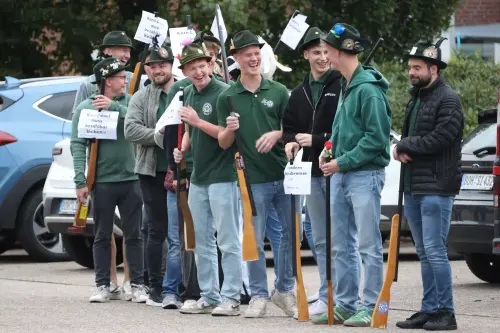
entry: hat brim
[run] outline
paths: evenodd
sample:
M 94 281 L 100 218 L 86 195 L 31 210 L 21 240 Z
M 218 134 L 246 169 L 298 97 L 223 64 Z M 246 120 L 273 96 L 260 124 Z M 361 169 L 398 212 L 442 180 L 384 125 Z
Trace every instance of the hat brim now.
M 112 70 L 104 77 L 103 75 L 102 78 L 108 79 L 106 78 L 111 78 L 114 74 L 118 73 L 124 70 L 130 69 L 131 67 L 131 65 L 129 64 L 124 66 L 122 65 L 117 68 L 118 69 Z M 93 84 L 97 84 L 98 83 L 96 79 L 95 81 L 89 83 Z M 94 75 L 95 77 L 95 74 Z
M 429 62 L 437 66 L 439 69 L 443 69 L 447 68 L 447 63 L 444 62 L 440 60 L 427 57 L 423 56 L 414 55 L 410 55 L 407 51 L 405 54 L 404 52 L 403 59 L 406 61 L 410 59 L 410 58 L 414 58 L 424 60 Z
M 103 51 L 104 48 L 109 47 L 128 47 L 134 50 L 136 49 L 131 45 L 127 44 L 103 44 L 98 47 L 98 49 L 101 51 Z
M 190 57 L 186 57 L 186 60 L 178 66 L 179 69 L 183 69 L 185 65 L 195 60 L 207 59 L 205 60 L 209 61 L 213 60 L 211 56 L 203 55 L 199 54 L 201 55 L 194 55 Z
M 319 40 L 320 41 L 322 40 L 321 37 L 317 37 L 317 38 L 312 39 L 307 42 L 302 43 L 298 48 L 299 53 L 303 53 L 305 50 L 307 48 L 314 42 Z
M 229 52 L 232 55 L 239 50 L 243 49 L 250 46 L 259 46 L 259 48 L 261 48 L 266 44 L 264 43 L 247 43 L 249 44 L 245 44 L 237 48 L 230 49 Z
M 151 60 L 144 63 L 144 65 L 149 65 L 153 63 L 158 63 L 167 62 L 172 63 L 174 62 L 174 58 L 170 58 L 172 59 L 161 59 Z
M 330 46 L 334 48 L 342 51 L 347 53 L 354 54 L 359 54 L 363 52 L 364 51 L 364 47 L 360 45 L 358 50 L 357 51 L 343 48 L 342 46 L 337 43 L 332 43 L 329 39 L 328 41 L 328 36 L 325 34 L 320 37 L 321 40 Z

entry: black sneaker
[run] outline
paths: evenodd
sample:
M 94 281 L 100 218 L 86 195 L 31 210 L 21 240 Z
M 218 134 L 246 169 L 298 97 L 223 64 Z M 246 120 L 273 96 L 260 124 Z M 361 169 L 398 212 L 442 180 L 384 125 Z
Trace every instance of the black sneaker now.
M 146 305 L 158 307 L 161 307 L 162 305 L 163 299 L 161 293 L 161 289 L 157 288 L 151 288 L 149 291 L 149 297 L 146 302 Z
M 417 312 L 408 318 L 404 321 L 400 321 L 396 323 L 397 328 L 408 329 L 422 329 L 427 322 L 435 318 L 436 314 L 427 313 L 421 312 Z
M 440 309 L 436 317 L 428 321 L 423 327 L 424 330 L 433 331 L 438 331 L 457 330 L 457 324 L 454 312 Z

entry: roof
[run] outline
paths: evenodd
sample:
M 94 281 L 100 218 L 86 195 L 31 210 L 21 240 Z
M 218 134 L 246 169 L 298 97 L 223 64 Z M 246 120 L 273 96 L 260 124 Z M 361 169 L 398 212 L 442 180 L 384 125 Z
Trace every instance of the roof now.
M 493 24 L 484 25 L 464 26 L 456 26 L 455 31 L 456 35 L 462 39 L 478 39 L 485 40 L 483 39 L 495 40 L 500 42 L 500 23 L 495 23 Z

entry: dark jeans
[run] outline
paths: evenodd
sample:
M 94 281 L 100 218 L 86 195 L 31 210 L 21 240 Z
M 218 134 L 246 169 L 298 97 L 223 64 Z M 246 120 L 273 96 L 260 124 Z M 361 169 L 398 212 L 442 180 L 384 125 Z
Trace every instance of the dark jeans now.
M 143 266 L 143 241 L 140 234 L 141 218 L 141 193 L 138 181 L 125 181 L 127 182 L 107 183 L 96 183 L 93 201 L 93 212 L 95 224 L 95 237 L 93 245 L 93 254 L 95 270 L 96 275 L 95 280 L 98 287 L 102 285 L 109 286 L 110 282 L 111 250 L 111 238 L 113 230 L 115 207 L 118 206 L 122 223 L 122 228 L 125 239 L 126 253 L 126 258 L 129 266 L 131 283 L 136 284 L 142 284 Z
M 144 205 L 147 217 L 148 232 L 146 250 L 146 261 L 150 287 L 161 293 L 162 287 L 163 276 L 161 271 L 162 267 L 162 260 L 163 246 L 167 233 L 168 217 L 166 203 L 167 190 L 164 189 L 165 172 L 157 172 L 155 177 L 139 175 L 140 183 L 142 191 Z

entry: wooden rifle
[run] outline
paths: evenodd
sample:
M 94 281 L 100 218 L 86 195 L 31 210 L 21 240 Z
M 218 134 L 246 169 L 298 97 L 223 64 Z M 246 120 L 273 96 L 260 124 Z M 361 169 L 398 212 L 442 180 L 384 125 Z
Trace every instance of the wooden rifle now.
M 296 210 L 296 197 L 291 193 L 291 217 L 294 225 L 293 230 L 292 250 L 294 262 L 293 269 L 293 274 L 296 278 L 296 283 L 297 287 L 296 290 L 298 317 L 298 321 L 309 321 L 309 313 L 307 299 L 303 280 L 302 271 L 301 261 L 300 240 L 300 235 L 299 214 Z M 290 165 L 293 165 L 293 159 L 290 159 Z
M 177 200 L 177 204 L 179 220 L 182 218 L 184 222 L 184 228 L 185 246 L 186 250 L 195 250 L 195 241 L 194 226 L 188 203 L 187 182 L 187 171 L 185 159 L 183 159 L 177 166 L 177 172 L 176 176 L 177 184 L 176 190 Z M 182 140 L 184 132 L 184 126 L 182 122 L 178 126 L 178 142 L 177 147 L 180 151 L 182 147 Z M 179 97 L 185 106 L 185 102 L 183 88 L 180 88 L 181 94 Z
M 240 151 L 242 150 L 243 146 L 241 136 L 238 129 L 235 133 L 236 148 L 235 159 L 236 168 L 240 190 L 243 208 L 243 233 L 242 256 L 244 261 L 254 261 L 259 259 L 259 257 L 254 228 L 252 220 L 252 216 L 257 216 L 253 194 L 251 190 L 251 186 L 248 181 L 248 177 L 244 159 Z M 228 96 L 228 103 L 232 117 L 235 114 L 231 98 L 231 96 Z
M 72 226 L 67 229 L 72 232 L 82 232 L 87 224 L 88 213 L 90 198 L 90 193 L 94 190 L 95 184 L 96 170 L 97 164 L 98 150 L 99 144 L 98 140 L 94 138 L 91 142 L 89 149 L 89 154 L 88 169 L 86 179 L 86 185 L 89 192 L 89 196 L 87 197 L 85 202 L 78 201 L 74 221 Z M 100 92 L 103 96 L 105 92 L 105 83 L 106 79 L 104 77 L 100 83 Z M 97 110 L 99 113 L 102 109 L 102 108 Z

